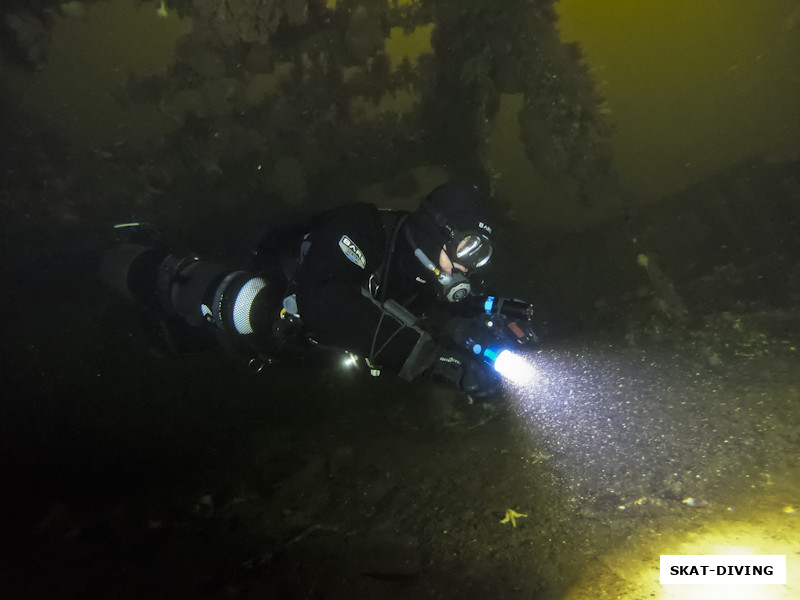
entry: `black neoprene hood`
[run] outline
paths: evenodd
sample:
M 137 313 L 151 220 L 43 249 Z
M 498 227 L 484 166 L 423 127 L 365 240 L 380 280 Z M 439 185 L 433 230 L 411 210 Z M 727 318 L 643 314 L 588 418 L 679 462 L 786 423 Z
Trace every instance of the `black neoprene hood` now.
M 427 195 L 418 209 L 411 214 L 408 225 L 414 241 L 430 260 L 437 262 L 441 249 L 450 239 L 446 229 L 437 223 L 434 213 L 438 213 L 451 229 L 462 232 L 478 231 L 487 236 L 491 236 L 491 227 L 487 222 L 482 198 L 476 186 L 458 182 L 448 182 L 436 188 Z M 430 208 L 424 207 L 427 202 Z

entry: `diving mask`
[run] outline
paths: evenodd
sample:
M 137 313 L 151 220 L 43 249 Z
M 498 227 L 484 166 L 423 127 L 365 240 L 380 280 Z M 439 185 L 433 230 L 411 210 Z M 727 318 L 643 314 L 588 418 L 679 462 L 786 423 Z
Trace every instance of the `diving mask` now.
M 478 232 L 467 232 L 453 238 L 445 245 L 445 252 L 452 261 L 470 270 L 474 270 L 479 269 L 487 264 L 490 260 L 493 254 L 494 248 L 490 240 L 484 235 Z

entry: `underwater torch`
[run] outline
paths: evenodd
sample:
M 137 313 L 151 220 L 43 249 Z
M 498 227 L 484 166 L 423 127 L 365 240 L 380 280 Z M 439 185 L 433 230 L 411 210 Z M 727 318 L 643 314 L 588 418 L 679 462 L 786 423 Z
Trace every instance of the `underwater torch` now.
M 532 383 L 537 377 L 536 369 L 529 359 L 520 351 L 535 345 L 539 341 L 532 327 L 533 307 L 529 302 L 494 296 L 482 296 L 473 300 L 482 313 L 472 318 L 452 318 L 447 331 L 457 345 L 469 351 L 503 378 L 517 385 L 526 385 Z
M 480 354 L 483 362 L 491 367 L 504 378 L 518 385 L 526 385 L 532 383 L 536 378 L 536 369 L 524 356 L 498 346 L 492 346 L 482 349 L 479 344 L 472 347 L 474 353 Z

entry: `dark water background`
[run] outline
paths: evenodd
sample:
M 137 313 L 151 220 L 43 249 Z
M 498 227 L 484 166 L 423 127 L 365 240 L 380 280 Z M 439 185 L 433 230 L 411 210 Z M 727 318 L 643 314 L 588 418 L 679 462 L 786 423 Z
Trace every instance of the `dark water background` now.
M 0 596 L 9 598 L 164 597 L 312 598 L 349 597 L 602 598 L 680 597 L 656 585 L 658 554 L 714 552 L 725 545 L 789 557 L 789 587 L 758 591 L 762 598 L 796 596 L 800 444 L 797 336 L 800 331 L 800 192 L 797 5 L 788 0 L 764 3 L 647 4 L 627 2 L 608 7 L 561 4 L 557 23 L 551 3 L 424 2 L 387 9 L 382 3 L 175 2 L 159 17 L 153 3 L 104 2 L 4 7 L 4 35 L 16 37 L 2 59 L 2 273 L 5 313 L 0 329 L 4 358 L 0 422 L 3 530 Z M 254 376 L 225 354 L 164 359 L 148 353 L 138 314 L 99 282 L 96 268 L 115 221 L 154 217 L 175 249 L 235 262 L 258 229 L 355 198 L 406 208 L 445 177 L 467 175 L 494 190 L 500 245 L 495 281 L 504 294 L 532 299 L 544 342 L 535 359 L 543 378 L 533 389 L 509 390 L 495 407 L 471 406 L 449 391 L 345 372 L 333 365 L 288 365 Z M 528 515 L 514 528 L 498 523 L 508 507 Z M 23 15 L 24 27 L 11 27 L 8 15 Z

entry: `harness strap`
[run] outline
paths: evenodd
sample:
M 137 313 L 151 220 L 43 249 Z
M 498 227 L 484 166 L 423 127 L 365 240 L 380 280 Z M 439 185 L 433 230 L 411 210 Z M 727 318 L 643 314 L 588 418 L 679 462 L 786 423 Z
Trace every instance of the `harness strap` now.
M 383 223 L 384 228 L 387 232 L 391 232 L 387 236 L 387 243 L 382 263 L 379 268 L 371 274 L 369 281 L 369 290 L 372 294 L 373 298 L 379 297 L 381 302 L 386 302 L 389 278 L 397 237 L 400 230 L 411 213 L 386 210 L 379 213 Z
M 419 318 L 404 307 L 394 300 L 390 299 L 382 303 L 373 297 L 369 289 L 362 287 L 362 295 L 369 300 L 381 310 L 381 316 L 374 333 L 370 353 L 366 360 L 373 371 L 380 372 L 380 367 L 377 361 L 378 356 L 399 333 L 405 329 L 411 329 L 418 333 L 421 340 L 426 337 L 431 337 L 417 325 Z M 388 338 L 380 347 L 376 349 L 379 334 L 384 320 L 387 315 L 392 318 L 400 325 Z

